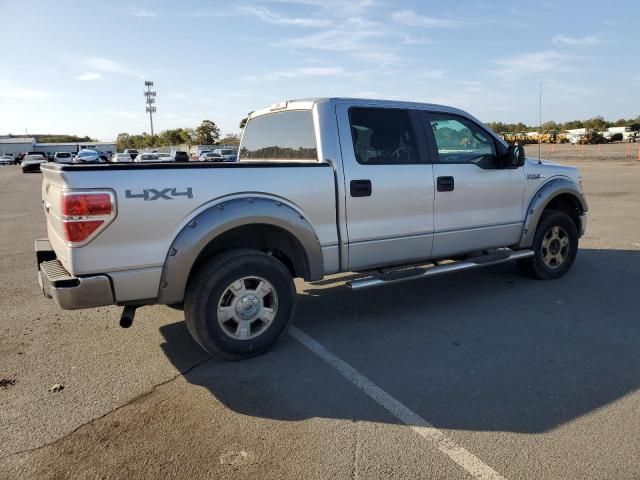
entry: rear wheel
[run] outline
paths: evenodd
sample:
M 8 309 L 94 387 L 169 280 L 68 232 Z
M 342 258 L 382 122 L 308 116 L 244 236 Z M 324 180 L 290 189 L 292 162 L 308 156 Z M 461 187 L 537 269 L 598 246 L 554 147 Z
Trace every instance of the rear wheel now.
M 524 274 L 537 279 L 553 279 L 562 277 L 571 267 L 575 259 L 578 248 L 578 234 L 576 225 L 570 217 L 564 212 L 550 210 L 544 212 L 537 228 L 532 247 L 534 251 L 534 256 L 530 258 L 519 260 L 518 264 Z
M 281 336 L 285 334 L 291 322 L 295 300 L 295 287 L 290 273 L 280 261 L 271 256 L 255 250 L 243 249 L 225 252 L 206 262 L 190 279 L 185 297 L 184 308 L 186 324 L 194 339 L 208 352 L 229 359 L 241 359 L 261 354 L 271 348 Z

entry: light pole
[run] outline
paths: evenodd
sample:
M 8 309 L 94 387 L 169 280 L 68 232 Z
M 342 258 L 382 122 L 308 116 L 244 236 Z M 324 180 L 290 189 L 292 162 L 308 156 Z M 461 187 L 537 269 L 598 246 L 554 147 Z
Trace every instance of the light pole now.
M 152 116 L 156 111 L 155 103 L 156 91 L 152 91 L 151 88 L 154 85 L 152 81 L 145 81 L 145 87 L 147 87 L 147 91 L 144 91 L 144 95 L 146 98 L 146 110 L 149 114 L 150 122 L 151 133 L 152 141 L 154 136 L 153 127 L 153 120 Z

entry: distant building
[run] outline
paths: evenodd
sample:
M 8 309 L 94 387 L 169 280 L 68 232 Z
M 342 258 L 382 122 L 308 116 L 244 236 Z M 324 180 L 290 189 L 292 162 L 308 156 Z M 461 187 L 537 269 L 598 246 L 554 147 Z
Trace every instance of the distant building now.
M 105 152 L 116 153 L 116 142 L 69 142 L 67 143 L 36 143 L 36 147 L 34 150 L 42 152 L 46 154 L 50 153 L 61 152 L 77 153 L 79 151 L 83 149 L 100 150 L 98 151 Z
M 19 154 L 24 153 L 35 150 L 36 140 L 32 137 L 16 137 L 10 138 L 4 137 L 0 139 L 0 154 L 9 154 L 16 156 Z
M 42 152 L 46 154 L 58 152 L 65 152 L 76 153 L 83 149 L 96 149 L 102 152 L 116 153 L 116 142 L 79 142 L 57 143 L 38 143 L 34 137 L 12 137 L 0 136 L 0 154 L 10 154 L 14 156 L 31 151 L 35 151 Z

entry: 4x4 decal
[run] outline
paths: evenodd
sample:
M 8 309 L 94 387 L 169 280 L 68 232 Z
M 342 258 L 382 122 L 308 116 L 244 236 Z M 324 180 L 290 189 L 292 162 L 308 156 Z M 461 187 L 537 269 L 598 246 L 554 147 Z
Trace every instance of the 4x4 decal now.
M 125 190 L 125 197 L 132 199 L 142 199 L 145 201 L 154 201 L 159 199 L 168 200 L 172 200 L 176 197 L 185 197 L 193 199 L 192 187 L 187 187 L 185 191 L 179 192 L 177 188 L 168 187 L 163 189 L 155 189 L 151 188 L 147 189 L 143 189 L 141 193 L 133 193 L 132 190 Z

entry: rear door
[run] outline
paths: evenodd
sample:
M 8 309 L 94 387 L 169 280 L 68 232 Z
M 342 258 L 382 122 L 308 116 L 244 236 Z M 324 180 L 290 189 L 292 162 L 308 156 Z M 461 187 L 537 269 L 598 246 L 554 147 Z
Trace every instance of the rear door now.
M 481 125 L 468 118 L 456 114 L 422 112 L 423 126 L 435 160 L 433 165 L 435 182 L 434 223 L 435 231 L 433 249 L 433 258 L 443 257 L 496 247 L 506 247 L 518 242 L 523 226 L 524 168 L 500 168 L 498 157 L 507 150 Z
M 337 114 L 346 190 L 346 210 L 349 256 L 349 268 L 355 270 L 378 266 L 406 263 L 427 258 L 431 255 L 434 222 L 433 214 L 434 187 L 432 170 L 424 135 L 418 134 L 419 122 L 418 112 L 406 109 L 374 108 L 337 104 Z

